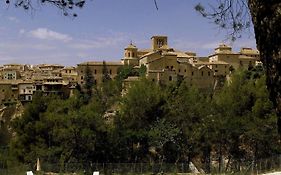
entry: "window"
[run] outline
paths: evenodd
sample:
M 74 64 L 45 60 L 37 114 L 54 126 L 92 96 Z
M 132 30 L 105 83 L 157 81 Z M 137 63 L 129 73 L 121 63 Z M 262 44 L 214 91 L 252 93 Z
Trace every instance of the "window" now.
M 171 66 L 171 69 L 173 69 L 173 66 Z
M 192 70 L 192 75 L 193 77 L 194 73 Z
M 219 65 L 215 65 L 215 68 L 219 67 L 217 66 Z
M 183 71 L 186 72 L 186 69 Z
M 95 68 L 94 73 L 95 74 L 97 74 L 97 70 Z
M 166 66 L 167 69 L 169 69 L 169 66 Z
M 132 57 L 135 57 L 134 53 L 132 53 Z
M 153 77 L 152 81 L 154 82 L 155 80 Z
M 130 57 L 130 51 L 128 54 L 128 57 Z
M 169 76 L 169 81 L 172 81 L 172 76 Z
M 210 76 L 210 72 L 208 72 L 208 76 Z
M 110 68 L 109 74 L 111 75 L 112 74 L 112 70 Z
M 85 77 L 81 76 L 81 80 L 83 80 L 83 78 Z
M 159 39 L 157 39 L 157 46 L 159 47 L 163 46 L 164 43 L 163 40 Z
M 179 68 L 178 72 L 180 73 L 181 71 Z
M 202 77 L 204 74 L 203 70 L 201 73 Z

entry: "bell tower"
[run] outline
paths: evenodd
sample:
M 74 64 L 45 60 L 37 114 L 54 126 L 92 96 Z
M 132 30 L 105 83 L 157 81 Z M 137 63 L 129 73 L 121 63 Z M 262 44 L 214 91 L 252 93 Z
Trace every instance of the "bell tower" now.
M 138 60 L 139 60 L 137 55 L 138 51 L 138 49 L 134 44 L 133 46 L 132 40 L 129 45 L 123 50 L 125 50 L 124 53 L 124 59 L 123 57 L 122 61 L 124 65 L 129 65 L 134 66 L 138 65 Z
M 136 46 L 132 44 L 132 40 L 131 43 L 123 50 L 125 50 L 124 55 L 125 57 L 132 58 L 136 58 L 137 56 L 137 50 L 138 50 Z
M 168 41 L 166 40 L 168 40 L 167 36 L 152 36 L 151 38 L 152 44 L 152 48 L 153 50 L 157 50 L 163 46 L 164 45 L 168 45 Z

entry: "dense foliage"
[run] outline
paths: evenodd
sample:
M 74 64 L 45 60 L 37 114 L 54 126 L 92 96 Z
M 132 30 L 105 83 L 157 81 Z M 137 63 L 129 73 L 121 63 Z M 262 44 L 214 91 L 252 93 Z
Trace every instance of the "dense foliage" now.
M 210 93 L 189 86 L 184 82 L 164 86 L 160 86 L 144 78 L 131 85 L 126 94 L 122 95 L 119 88 L 121 79 L 126 77 L 128 68 L 115 80 L 107 80 L 99 87 L 94 86 L 92 93 L 77 90 L 76 94 L 68 99 L 64 99 L 54 96 L 44 96 L 37 94 L 32 102 L 26 108 L 22 117 L 13 120 L 13 126 L 16 136 L 10 144 L 10 150 L 17 159 L 25 163 L 34 162 L 38 156 L 45 162 L 59 163 L 63 167 L 65 163 L 78 162 L 125 162 L 133 163 L 140 162 L 173 163 L 195 161 L 206 171 L 210 170 L 211 160 L 216 161 L 220 164 L 226 160 L 231 163 L 238 161 L 255 161 L 280 153 L 279 139 L 276 127 L 276 115 L 269 99 L 265 83 L 265 77 L 257 67 L 247 71 L 236 71 L 221 90 Z M 90 93 L 92 97 L 85 102 L 85 95 L 87 99 Z

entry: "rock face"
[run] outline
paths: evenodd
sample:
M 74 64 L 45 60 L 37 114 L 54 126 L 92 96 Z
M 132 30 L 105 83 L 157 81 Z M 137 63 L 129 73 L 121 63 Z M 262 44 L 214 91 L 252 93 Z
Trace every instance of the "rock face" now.
M 23 108 L 24 109 L 21 103 L 17 103 L 12 105 L 6 106 L 4 106 L 0 108 L 0 146 L 6 146 L 9 142 L 13 135 L 13 132 L 11 126 L 11 122 L 13 119 L 21 116 L 23 112 Z

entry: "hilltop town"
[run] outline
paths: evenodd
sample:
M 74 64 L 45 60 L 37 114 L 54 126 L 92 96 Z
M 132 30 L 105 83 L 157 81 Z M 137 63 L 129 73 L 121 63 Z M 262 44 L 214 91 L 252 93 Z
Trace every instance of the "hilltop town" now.
M 185 81 L 191 86 L 195 86 L 201 89 L 216 88 L 219 78 L 225 78 L 230 74 L 233 69 L 246 68 L 260 64 L 259 57 L 259 51 L 249 48 L 241 48 L 240 52 L 234 53 L 232 48 L 224 44 L 219 45 L 214 51 L 214 53 L 206 57 L 197 57 L 196 53 L 176 50 L 168 45 L 168 36 L 151 36 L 151 47 L 147 49 L 140 49 L 131 42 L 124 50 L 124 57 L 118 62 L 100 62 L 92 61 L 80 63 L 75 67 L 66 67 L 62 65 L 52 64 L 29 65 L 21 64 L 5 64 L 0 67 L 0 106 L 18 102 L 26 103 L 32 101 L 32 96 L 36 91 L 40 91 L 46 94 L 60 94 L 67 97 L 72 95 L 76 85 L 84 85 L 85 70 L 87 66 L 92 72 L 96 86 L 102 84 L 103 69 L 105 64 L 109 75 L 113 80 L 117 75 L 119 70 L 125 66 L 129 66 L 136 70 L 141 68 L 141 66 L 145 66 L 146 70 L 145 75 L 147 79 L 160 84 L 163 84 L 181 79 Z M 125 89 L 132 81 L 137 81 L 139 77 L 133 76 L 124 80 L 123 84 Z

